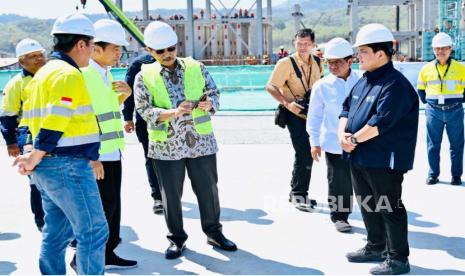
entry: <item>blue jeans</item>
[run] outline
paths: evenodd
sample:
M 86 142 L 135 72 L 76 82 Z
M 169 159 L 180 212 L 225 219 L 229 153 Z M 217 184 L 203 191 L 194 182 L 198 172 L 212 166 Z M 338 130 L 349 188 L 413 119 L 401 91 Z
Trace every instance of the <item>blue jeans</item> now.
M 75 237 L 77 241 L 76 261 L 78 274 L 103 274 L 105 263 L 105 247 L 108 237 L 108 228 L 101 201 L 98 187 L 88 160 L 83 158 L 63 157 L 52 157 L 46 156 L 36 168 L 33 175 L 42 196 L 43 206 L 45 213 L 45 224 L 39 262 L 40 270 L 42 274 L 66 275 L 65 251 L 69 242 Z
M 464 111 L 461 103 L 456 107 L 445 111 L 431 106 L 428 104 L 425 110 L 426 115 L 428 160 L 430 168 L 429 172 L 429 176 L 439 176 L 440 172 L 440 151 L 444 128 L 446 129 L 447 134 L 450 144 L 451 166 L 451 175 L 458 177 L 462 176 L 463 168 L 464 134 Z

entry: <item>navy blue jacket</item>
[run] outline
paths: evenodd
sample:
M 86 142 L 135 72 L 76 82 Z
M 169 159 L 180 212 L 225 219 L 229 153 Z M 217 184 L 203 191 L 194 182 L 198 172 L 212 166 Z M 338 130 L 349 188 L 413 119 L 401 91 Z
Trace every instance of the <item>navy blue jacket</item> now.
M 155 60 L 152 56 L 148 54 L 144 54 L 134 59 L 130 65 L 126 74 L 125 80 L 128 84 L 134 91 L 134 83 L 136 75 L 141 71 L 141 66 L 144 64 L 150 64 L 155 62 Z M 148 139 L 147 124 L 139 114 L 136 112 L 136 123 L 135 129 L 139 142 L 144 143 L 148 143 Z M 125 121 L 133 121 L 134 111 L 135 110 L 134 93 L 132 93 L 130 97 L 128 97 L 124 103 L 124 107 L 122 111 L 123 115 Z
M 383 66 L 371 72 L 366 72 L 353 88 L 343 104 L 343 110 L 340 116 L 348 119 L 346 132 L 354 134 L 366 125 L 377 127 L 379 132 L 378 136 L 362 143 L 359 143 L 352 153 L 343 153 L 344 157 L 361 166 L 376 168 L 390 168 L 394 170 L 405 171 L 412 169 L 414 160 L 418 129 L 419 107 L 419 101 L 415 90 L 407 79 L 398 71 L 394 68 L 391 61 Z
M 130 87 L 134 90 L 133 88 L 136 75 L 141 71 L 141 66 L 144 64 L 150 64 L 155 62 L 155 60 L 150 54 L 145 54 L 140 56 L 133 60 L 128 69 L 126 75 L 125 80 Z M 124 107 L 122 111 L 123 115 L 125 121 L 133 121 L 133 117 L 135 106 L 133 92 L 130 97 L 128 97 L 124 103 Z M 143 120 L 136 111 L 136 120 L 138 121 Z

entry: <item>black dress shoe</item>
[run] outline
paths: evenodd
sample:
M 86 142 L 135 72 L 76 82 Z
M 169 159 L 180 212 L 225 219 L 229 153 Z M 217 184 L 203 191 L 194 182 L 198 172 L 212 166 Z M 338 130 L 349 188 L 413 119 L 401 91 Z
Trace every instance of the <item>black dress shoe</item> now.
M 374 275 L 399 275 L 408 273 L 410 270 L 409 262 L 407 261 L 403 262 L 398 260 L 394 260 L 386 259 L 384 262 L 377 266 L 371 269 L 370 268 L 370 273 Z
M 359 263 L 368 262 L 383 262 L 386 258 L 387 257 L 384 253 L 384 251 L 378 251 L 368 250 L 364 247 L 354 252 L 347 253 L 346 256 L 349 262 Z
M 433 185 L 438 183 L 439 181 L 438 177 L 436 176 L 429 176 L 426 181 L 426 184 L 429 185 Z
M 207 239 L 207 243 L 217 248 L 228 251 L 236 251 L 237 249 L 237 247 L 235 243 L 229 240 L 222 234 L 219 234 L 214 237 L 210 237 L 210 235 Z
M 173 243 L 172 242 L 165 252 L 165 258 L 168 259 L 175 259 L 180 257 L 185 249 L 185 244 L 184 244 L 180 247 Z
M 454 185 L 460 185 L 462 184 L 461 177 L 458 177 L 454 176 L 453 178 L 452 176 L 451 184 Z

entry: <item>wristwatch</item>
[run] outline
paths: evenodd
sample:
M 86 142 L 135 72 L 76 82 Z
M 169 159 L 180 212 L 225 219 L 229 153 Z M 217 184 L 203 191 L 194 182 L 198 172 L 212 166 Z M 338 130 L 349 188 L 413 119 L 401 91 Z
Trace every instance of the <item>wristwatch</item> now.
M 358 143 L 357 139 L 353 136 L 351 136 L 350 139 L 352 144 L 357 145 L 358 145 Z

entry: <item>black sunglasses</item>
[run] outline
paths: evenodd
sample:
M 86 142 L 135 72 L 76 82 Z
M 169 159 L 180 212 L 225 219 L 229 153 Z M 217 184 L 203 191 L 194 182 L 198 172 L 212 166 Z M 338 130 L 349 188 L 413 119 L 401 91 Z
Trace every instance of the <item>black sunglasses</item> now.
M 172 52 L 176 50 L 176 46 L 172 46 L 170 47 L 169 47 L 165 49 L 163 49 L 155 50 L 156 54 L 158 54 L 159 55 L 164 53 L 165 51 Z

